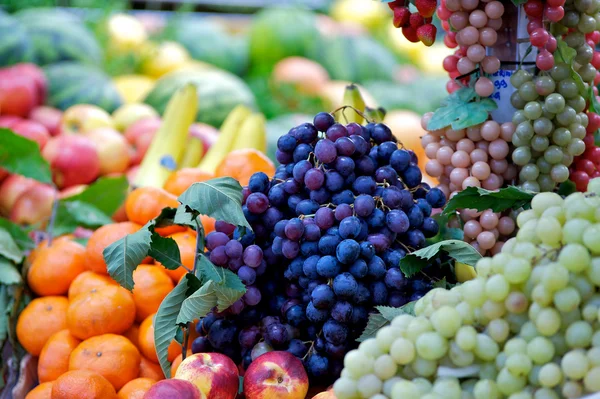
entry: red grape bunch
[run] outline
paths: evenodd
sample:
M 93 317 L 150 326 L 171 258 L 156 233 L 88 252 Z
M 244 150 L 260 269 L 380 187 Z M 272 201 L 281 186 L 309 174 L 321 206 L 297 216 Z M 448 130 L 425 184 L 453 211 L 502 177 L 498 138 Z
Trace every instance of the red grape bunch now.
M 436 37 L 437 29 L 432 23 L 432 17 L 435 12 L 437 5 L 437 0 L 415 0 L 416 12 L 411 13 L 408 6 L 408 0 L 396 0 L 388 3 L 394 14 L 393 19 L 393 23 L 396 28 L 401 28 L 402 32 L 406 39 L 414 43 L 421 42 L 427 46 L 431 46 L 434 42 Z
M 600 147 L 595 145 L 595 139 L 594 135 L 600 127 L 600 115 L 590 112 L 587 113 L 589 121 L 586 130 L 586 135 L 583 140 L 586 146 L 585 152 L 580 156 L 576 158 L 572 166 L 570 178 L 575 184 L 577 191 L 586 192 L 590 179 L 597 177 L 600 177 Z
M 484 75 L 496 73 L 500 67 L 500 60 L 495 56 L 486 54 L 486 48 L 494 45 L 497 40 L 497 31 L 502 27 L 502 17 L 504 13 L 504 5 L 499 1 L 459 0 L 443 0 L 436 13 L 442 21 L 442 25 L 447 32 L 444 41 L 449 48 L 458 48 L 453 55 L 446 57 L 443 62 L 443 67 L 449 74 L 451 79 L 447 85 L 447 89 L 450 94 L 461 87 L 461 82 L 455 81 L 457 77 L 467 75 L 479 70 L 480 74 L 475 83 L 475 91 L 482 97 L 489 97 L 494 91 L 493 82 Z M 471 77 L 461 79 L 462 83 L 469 83 Z

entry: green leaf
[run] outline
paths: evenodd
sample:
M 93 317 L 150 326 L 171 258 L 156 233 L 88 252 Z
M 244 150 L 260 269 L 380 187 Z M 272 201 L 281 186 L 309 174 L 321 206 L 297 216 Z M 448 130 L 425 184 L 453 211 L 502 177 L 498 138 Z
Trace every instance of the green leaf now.
M 89 239 L 90 238 L 82 237 L 77 237 L 72 240 L 84 246 L 87 246 Z
M 524 4 L 527 3 L 528 0 L 512 0 L 512 2 L 515 6 L 519 7 L 519 6 Z
M 13 263 L 4 258 L 0 257 L 0 284 L 5 285 L 9 285 L 18 284 L 22 283 L 22 278 L 20 273 L 17 269 Z M 0 312 L 4 312 L 2 308 L 0 308 Z
M 589 105 L 589 111 L 593 112 L 597 114 L 600 114 L 600 105 L 595 94 L 594 95 L 593 86 L 588 87 L 588 96 L 587 94 Z
M 217 306 L 219 311 L 223 311 L 244 295 L 246 291 L 245 286 L 238 276 L 230 270 L 214 265 L 204 254 L 200 254 L 198 259 L 197 272 L 199 278 L 203 284 L 210 282 L 214 283 L 214 289 L 217 301 Z
M 492 100 L 488 98 L 479 98 L 473 88 L 461 88 L 453 93 L 442 102 L 442 106 L 435 111 L 427 126 L 427 131 L 438 130 L 450 126 L 455 130 L 459 130 L 482 123 L 488 119 L 489 113 L 497 108 L 497 104 Z
M 73 232 L 79 225 L 87 228 L 95 228 L 115 222 L 111 218 L 96 207 L 91 204 L 79 201 L 69 201 L 61 200 L 59 202 L 55 222 L 53 229 L 53 234 L 57 236 Z
M 0 218 L 0 228 L 2 228 L 9 232 L 15 242 L 20 248 L 22 251 L 34 249 L 36 246 L 33 240 L 29 236 L 28 232 L 18 225 L 4 218 Z
M 129 186 L 127 179 L 124 175 L 119 177 L 102 177 L 90 185 L 82 192 L 76 195 L 64 199 L 63 202 L 82 202 L 93 206 L 105 215 L 112 216 L 123 203 L 126 197 Z
M 208 258 L 205 254 L 199 253 L 198 261 L 196 270 L 196 274 L 199 280 L 203 283 L 210 281 L 212 281 L 218 284 L 224 281 L 225 268 L 214 265 Z
M 375 337 L 377 331 L 390 323 L 382 314 L 374 312 L 370 314 L 367 324 L 362 334 L 357 340 L 357 342 L 363 342 L 370 338 Z
M 190 227 L 196 230 L 196 225 L 192 211 L 185 208 L 188 208 L 184 205 L 180 205 L 177 209 L 174 218 L 174 223 L 178 225 L 182 225 Z
M 406 277 L 410 277 L 428 265 L 428 260 L 438 255 L 442 251 L 446 252 L 449 256 L 457 261 L 473 266 L 481 258 L 481 254 L 477 251 L 469 244 L 463 241 L 457 240 L 445 240 L 408 254 L 400 260 L 399 267 Z
M 556 63 L 564 62 L 572 66 L 573 59 L 577 54 L 577 50 L 568 46 L 566 42 L 561 39 L 557 39 L 557 50 L 555 53 Z
M 134 286 L 133 277 L 133 272 L 142 261 L 147 257 L 151 247 L 152 235 L 149 226 L 154 222 L 150 222 L 136 232 L 128 235 L 120 239 L 104 249 L 103 254 L 109 275 L 122 286 L 128 290 L 132 290 Z
M 162 237 L 151 228 L 152 232 L 151 237 L 151 244 L 148 253 L 149 256 L 158 261 L 166 268 L 170 270 L 177 270 L 182 264 L 179 248 L 175 240 L 169 237 Z
M 48 184 L 52 184 L 52 176 L 49 164 L 41 155 L 39 145 L 35 142 L 19 135 L 8 129 L 0 128 L 0 167 L 12 173 L 19 174 L 32 179 Z
M 438 288 L 449 289 L 457 285 L 458 284 L 453 284 L 448 282 L 446 279 L 446 277 L 441 278 L 443 279 L 437 281 L 433 283 L 433 288 Z
M 202 182 L 195 183 L 179 196 L 178 200 L 184 205 L 201 214 L 239 226 L 243 226 L 251 228 L 243 213 L 241 208 L 242 198 L 242 188 L 238 181 L 230 177 L 221 177 Z
M 9 302 L 9 297 L 8 288 L 4 285 L 0 285 L 0 344 L 1 346 L 8 337 L 9 325 L 9 316 L 8 312 Z
M 559 195 L 563 196 L 567 196 L 575 192 L 576 191 L 576 187 L 574 183 L 570 180 L 567 180 L 559 185 L 557 192 Z
M 0 227 L 0 254 L 6 258 L 15 262 L 16 263 L 20 263 L 22 260 L 24 255 L 15 242 L 9 232 L 5 229 Z
M 206 316 L 217 304 L 217 297 L 215 291 L 215 284 L 210 281 L 206 283 L 199 289 L 183 301 L 176 323 L 179 324 L 187 324 L 197 318 Z
M 427 244 L 430 245 L 441 241 L 450 239 L 463 240 L 464 236 L 464 233 L 462 229 L 449 227 L 448 222 L 449 224 L 450 215 L 439 213 L 431 217 L 438 222 L 439 229 L 438 234 L 435 236 L 426 240 Z
M 164 375 L 169 376 L 171 365 L 168 359 L 168 348 L 176 333 L 179 327 L 177 321 L 182 305 L 186 298 L 186 294 L 188 289 L 188 278 L 186 277 L 165 297 L 161 303 L 154 319 L 154 337 L 155 347 L 159 362 Z
M 535 194 L 534 193 L 522 190 L 514 186 L 510 186 L 496 191 L 490 191 L 482 188 L 470 187 L 458 193 L 449 200 L 443 212 L 447 215 L 458 209 L 475 209 L 479 211 L 490 209 L 495 212 L 501 212 L 511 208 L 516 209 L 528 205 Z
M 218 312 L 222 312 L 229 308 L 230 306 L 242 297 L 245 293 L 245 288 L 244 291 L 239 291 L 234 289 L 219 285 L 217 285 L 214 290 L 216 297 L 216 304 Z
M 155 222 L 154 227 L 158 228 L 171 226 L 174 224 L 174 220 L 176 213 L 177 209 L 168 207 L 162 209 L 160 214 L 154 219 Z
M 396 317 L 403 314 L 409 314 L 414 316 L 414 307 L 415 301 L 406 304 L 400 307 L 380 306 L 376 306 L 376 308 L 385 319 L 391 322 Z

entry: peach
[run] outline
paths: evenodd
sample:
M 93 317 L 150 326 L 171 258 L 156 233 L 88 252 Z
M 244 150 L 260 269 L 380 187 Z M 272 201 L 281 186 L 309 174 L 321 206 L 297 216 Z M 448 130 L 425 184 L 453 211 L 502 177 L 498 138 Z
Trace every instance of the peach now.
M 174 378 L 188 381 L 195 385 L 201 393 L 203 398 L 210 399 L 234 399 L 237 394 L 239 386 L 239 376 L 237 367 L 233 361 L 228 357 L 222 354 L 216 353 L 198 353 L 186 358 L 178 367 Z
M 200 399 L 201 397 L 197 387 L 188 381 L 177 379 L 166 379 L 157 382 L 146 392 L 143 398 L 146 399 Z
M 66 110 L 63 115 L 62 126 L 62 130 L 64 133 L 73 134 L 85 132 L 101 127 L 113 127 L 113 121 L 110 115 L 103 109 L 97 106 L 89 104 L 78 104 L 72 106 Z
M 111 128 L 104 128 L 94 129 L 85 133 L 84 136 L 89 138 L 94 144 L 98 153 L 100 164 L 100 174 L 104 175 L 112 173 L 123 173 L 129 165 L 130 160 L 129 153 L 129 146 L 126 139 L 117 131 Z
M 93 181 L 98 177 L 100 170 L 100 160 L 96 149 L 93 142 L 90 138 L 79 135 L 60 135 L 50 139 L 41 153 L 50 164 L 53 171 L 54 180 L 59 188 L 63 188 L 80 184 L 87 184 Z
M 0 212 L 4 215 L 9 215 L 10 212 L 19 196 L 30 188 L 37 184 L 35 180 L 27 178 L 23 176 L 14 174 L 7 177 L 0 186 Z
M 290 399 L 305 399 L 309 387 L 308 376 L 301 361 L 296 357 L 288 352 L 282 351 L 271 351 L 260 356 L 253 361 L 245 372 L 243 386 L 246 399 L 264 399 L 280 397 L 284 397 Z
M 16 200 L 10 212 L 10 219 L 14 222 L 20 224 L 35 224 L 47 220 L 50 216 L 52 212 L 53 202 L 56 195 L 56 190 L 51 186 L 35 182 L 37 183 L 22 193 Z
M 42 124 L 47 129 L 51 136 L 55 136 L 61 133 L 61 124 L 63 116 L 63 112 L 59 109 L 48 106 L 40 106 L 33 109 L 29 115 L 29 119 L 37 122 Z

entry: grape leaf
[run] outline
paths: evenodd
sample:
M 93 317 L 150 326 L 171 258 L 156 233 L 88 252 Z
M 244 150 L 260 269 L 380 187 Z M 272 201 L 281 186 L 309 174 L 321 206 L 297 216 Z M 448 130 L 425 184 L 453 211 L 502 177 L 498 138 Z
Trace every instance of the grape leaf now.
M 374 337 L 379 330 L 390 323 L 382 314 L 375 312 L 370 314 L 367 324 L 363 332 L 360 337 L 355 341 L 359 342 L 363 342 L 370 338 Z
M 215 293 L 217 301 L 216 305 L 219 312 L 223 312 L 244 295 L 246 290 L 240 291 L 230 288 L 223 286 L 219 286 L 215 289 Z
M 2 228 L 9 232 L 12 238 L 22 251 L 34 249 L 36 245 L 30 237 L 25 229 L 18 225 L 4 218 L 0 218 L 0 228 Z
M 215 282 L 209 281 L 201 286 L 198 290 L 184 300 L 181 306 L 181 309 L 176 321 L 177 324 L 186 324 L 193 321 L 194 319 L 206 316 L 217 304 L 217 296 L 215 290 Z
M 90 185 L 82 192 L 76 195 L 64 199 L 65 202 L 81 202 L 92 205 L 97 209 L 106 215 L 112 216 L 124 202 L 129 185 L 125 176 L 118 177 L 102 177 Z
M 461 88 L 453 93 L 442 102 L 442 106 L 436 110 L 427 125 L 427 131 L 438 130 L 450 126 L 455 130 L 459 130 L 482 123 L 488 119 L 489 113 L 497 108 L 497 104 L 491 99 L 478 97 L 474 88 Z
M 449 200 L 442 214 L 448 215 L 458 209 L 475 209 L 479 211 L 490 209 L 495 212 L 501 212 L 508 209 L 517 209 L 528 205 L 535 194 L 534 193 L 522 190 L 514 186 L 510 186 L 496 191 L 490 191 L 482 188 L 470 187 L 458 193 Z
M 400 260 L 399 267 L 406 277 L 410 277 L 428 265 L 428 260 L 438 255 L 442 251 L 446 252 L 449 256 L 457 261 L 473 266 L 481 258 L 481 254 L 469 244 L 463 241 L 457 240 L 445 240 L 408 254 Z
M 8 129 L 0 128 L 0 167 L 11 173 L 18 174 L 48 184 L 52 184 L 52 175 L 48 162 L 42 157 L 38 143 L 21 136 Z
M 187 207 L 184 205 L 180 205 L 177 209 L 174 218 L 174 223 L 180 225 L 191 227 L 195 229 L 196 225 L 194 218 L 193 211 L 186 209 Z
M 133 276 L 133 272 L 142 261 L 147 257 L 151 247 L 152 239 L 152 233 L 148 227 L 154 222 L 152 220 L 139 230 L 120 239 L 105 248 L 103 252 L 103 256 L 106 263 L 109 275 L 118 283 L 125 288 L 131 291 L 134 287 Z
M 24 255 L 13 239 L 10 233 L 5 229 L 0 227 L 0 255 L 19 264 L 22 260 Z
M 577 54 L 577 50 L 568 46 L 568 45 L 563 39 L 557 39 L 557 50 L 554 55 L 557 63 L 562 62 L 572 65 L 574 59 Z
M 396 317 L 402 314 L 406 314 L 415 315 L 414 310 L 415 301 L 406 304 L 400 307 L 380 306 L 376 306 L 376 308 L 385 319 L 391 322 Z
M 179 327 L 177 321 L 182 305 L 185 300 L 188 289 L 188 279 L 195 276 L 187 274 L 185 279 L 180 281 L 170 293 L 163 299 L 155 316 L 154 321 L 154 336 L 155 348 L 161 368 L 165 376 L 169 376 L 171 365 L 168 359 L 168 348 L 176 334 Z
M 4 285 L 8 285 L 19 284 L 23 281 L 21 275 L 13 263 L 6 259 L 0 256 L 0 284 Z M 0 309 L 5 310 L 1 308 L 0 308 Z
M 570 180 L 567 180 L 559 185 L 557 192 L 559 195 L 563 196 L 567 196 L 575 192 L 576 191 L 576 187 L 574 183 Z
M 151 244 L 148 253 L 149 256 L 161 263 L 162 266 L 170 270 L 177 270 L 182 264 L 179 248 L 176 242 L 173 238 L 160 236 L 152 227 L 151 229 L 152 232 L 151 237 Z
M 228 269 L 214 265 L 204 254 L 200 254 L 198 260 L 197 271 L 197 276 L 203 284 L 210 282 L 214 283 L 214 289 L 217 300 L 218 311 L 223 311 L 244 295 L 246 291 L 245 285 L 237 275 Z
M 188 189 L 179 196 L 178 200 L 184 205 L 201 214 L 239 226 L 243 226 L 251 228 L 243 213 L 241 208 L 242 198 L 242 188 L 238 181 L 230 177 L 221 177 L 193 184 Z

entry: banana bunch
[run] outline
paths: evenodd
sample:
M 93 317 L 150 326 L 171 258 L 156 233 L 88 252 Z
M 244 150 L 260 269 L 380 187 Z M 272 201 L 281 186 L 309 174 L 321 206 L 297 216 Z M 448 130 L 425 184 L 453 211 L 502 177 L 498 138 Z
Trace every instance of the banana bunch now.
M 364 99 L 358 86 L 354 84 L 349 84 L 345 89 L 343 99 L 343 106 L 348 106 L 352 108 L 341 109 L 335 113 L 336 120 L 345 123 L 356 123 L 360 124 L 367 123 L 364 117 L 366 117 L 368 121 L 378 122 L 382 122 L 385 115 L 385 111 L 382 107 L 377 108 L 373 108 L 366 106 Z
M 170 99 L 164 114 L 162 123 L 155 135 L 141 164 L 133 185 L 137 187 L 144 186 L 162 187 L 172 172 L 178 168 L 187 147 L 189 126 L 195 121 L 198 105 L 197 89 L 195 85 L 188 84 L 176 92 Z
M 254 113 L 247 107 L 243 105 L 238 105 L 229 114 L 223 123 L 221 127 L 218 139 L 211 147 L 197 166 L 205 172 L 214 173 L 216 169 L 229 152 L 236 150 L 250 148 L 258 150 L 262 152 L 266 152 L 267 143 L 266 134 L 266 121 L 263 113 Z

